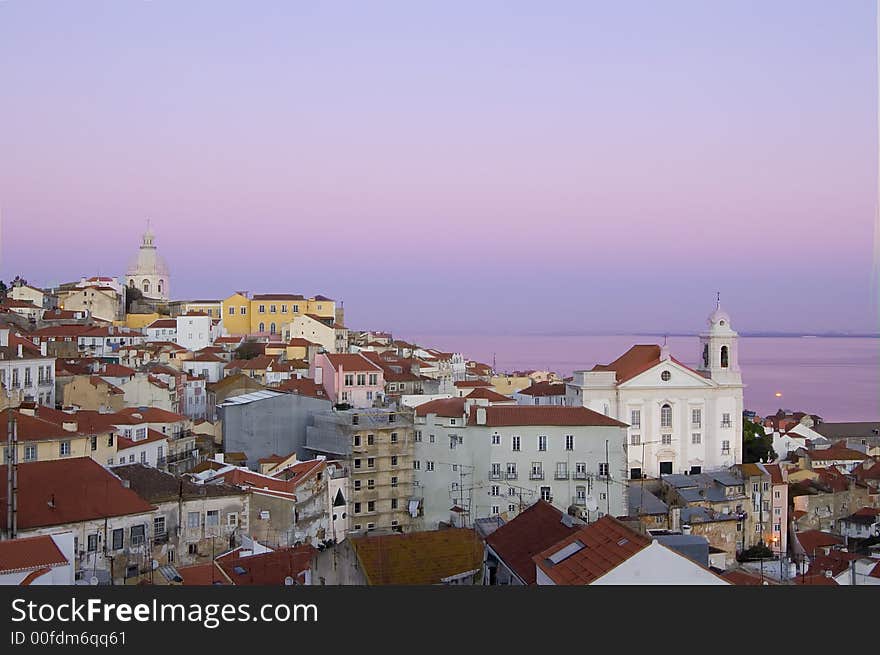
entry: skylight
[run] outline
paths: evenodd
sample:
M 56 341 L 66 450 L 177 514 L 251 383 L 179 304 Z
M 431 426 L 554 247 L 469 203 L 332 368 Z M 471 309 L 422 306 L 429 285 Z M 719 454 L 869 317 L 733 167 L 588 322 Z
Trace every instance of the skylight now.
M 550 562 L 554 564 L 554 565 L 559 563 L 586 547 L 581 541 L 576 541 L 570 544 L 569 544 L 549 557 Z

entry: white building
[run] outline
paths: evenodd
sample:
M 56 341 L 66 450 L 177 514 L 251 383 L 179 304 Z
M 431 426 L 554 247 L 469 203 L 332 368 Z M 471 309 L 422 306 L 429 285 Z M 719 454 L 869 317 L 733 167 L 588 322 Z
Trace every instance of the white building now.
M 588 407 L 628 424 L 628 468 L 630 478 L 649 477 L 675 473 L 695 473 L 728 467 L 741 462 L 743 387 L 738 361 L 738 334 L 732 330 L 729 317 L 718 305 L 708 319 L 709 329 L 700 335 L 701 362 L 697 369 L 692 369 L 673 357 L 666 346 L 636 345 L 612 363 L 596 366 L 588 371 L 575 371 L 573 381 L 567 384 L 567 405 Z
M 537 407 L 489 404 L 464 398 L 454 398 L 427 403 L 416 408 L 414 450 L 415 495 L 422 499 L 422 529 L 435 529 L 440 521 L 457 525 L 492 516 L 512 518 L 540 497 L 566 512 L 573 505 L 584 519 L 594 519 L 604 514 L 625 515 L 626 463 L 624 444 L 627 426 L 615 420 L 582 407 Z
M 32 342 L 3 327 L 0 331 L 0 405 L 5 401 L 15 405 L 29 398 L 40 405 L 55 406 L 55 358 L 46 355 L 46 342 L 41 343 L 39 347 Z
M 168 267 L 165 261 L 158 253 L 154 241 L 154 235 L 148 224 L 147 230 L 143 235 L 142 242 L 138 254 L 131 260 L 125 276 L 125 283 L 128 287 L 139 289 L 146 298 L 168 301 L 170 297 L 169 287 L 170 275 Z
M 177 321 L 173 318 L 162 318 L 154 321 L 142 329 L 146 342 L 177 342 Z
M 176 317 L 176 326 L 175 343 L 192 351 L 200 350 L 212 344 L 216 337 L 221 336 L 220 332 L 219 321 L 215 324 L 215 320 L 203 312 L 190 312 Z

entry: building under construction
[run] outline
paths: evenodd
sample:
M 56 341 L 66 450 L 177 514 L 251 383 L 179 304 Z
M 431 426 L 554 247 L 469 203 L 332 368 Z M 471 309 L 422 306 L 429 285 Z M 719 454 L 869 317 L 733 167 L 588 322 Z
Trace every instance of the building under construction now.
M 418 513 L 419 500 L 413 496 L 413 425 L 411 417 L 407 413 L 388 409 L 370 408 L 366 409 L 334 410 L 313 415 L 313 425 L 306 427 L 306 448 L 314 453 L 345 461 L 350 474 L 345 494 L 349 513 L 347 523 L 348 530 L 360 531 L 387 530 L 408 531 L 412 523 L 413 515 Z

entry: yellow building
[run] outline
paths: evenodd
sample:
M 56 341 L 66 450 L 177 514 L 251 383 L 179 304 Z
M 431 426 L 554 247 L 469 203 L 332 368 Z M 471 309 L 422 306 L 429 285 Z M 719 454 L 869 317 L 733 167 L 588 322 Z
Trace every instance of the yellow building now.
M 134 329 L 141 329 L 157 320 L 168 317 L 155 312 L 151 313 L 125 314 L 125 321 L 117 321 L 113 323 L 116 325 L 122 326 Z
M 532 385 L 532 379 L 526 375 L 520 376 L 496 375 L 491 378 L 490 382 L 496 392 L 508 396 L 527 388 Z
M 182 314 L 193 312 L 201 312 L 213 318 L 222 318 L 222 309 L 223 301 L 217 300 L 194 300 L 182 303 Z
M 90 457 L 102 465 L 112 462 L 117 451 L 115 437 L 111 429 L 82 425 L 75 414 L 70 414 L 42 406 L 36 407 L 32 405 L 27 408 L 23 407 L 14 411 L 18 444 L 17 449 L 17 462 L 45 461 L 81 457 Z M 0 412 L 0 422 L 5 426 L 8 420 L 9 409 Z
M 85 410 L 118 412 L 125 407 L 125 398 L 124 391 L 95 375 L 77 375 L 63 387 L 63 403 L 65 407 L 74 406 Z
M 282 327 L 298 316 L 312 314 L 323 317 L 336 319 L 336 301 L 319 295 L 309 298 L 296 294 L 256 294 L 250 299 L 244 293 L 238 292 L 222 301 L 221 308 L 223 325 L 228 334 L 235 335 L 260 334 L 281 334 Z

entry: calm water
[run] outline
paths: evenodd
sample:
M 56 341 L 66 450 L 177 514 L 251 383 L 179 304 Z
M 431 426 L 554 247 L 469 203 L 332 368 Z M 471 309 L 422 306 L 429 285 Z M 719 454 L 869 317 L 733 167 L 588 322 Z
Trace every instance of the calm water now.
M 782 408 L 819 414 L 828 421 L 880 420 L 880 339 L 864 338 L 805 338 L 741 337 L 739 348 L 746 407 L 765 415 Z M 630 336 L 625 335 L 560 337 L 544 336 L 501 336 L 415 335 L 412 340 L 441 350 L 462 352 L 469 358 L 491 364 L 494 353 L 497 370 L 508 371 L 530 369 L 552 370 L 567 377 L 574 370 L 589 368 L 598 363 L 608 363 L 637 343 L 662 343 L 662 337 Z M 668 341 L 672 355 L 688 365 L 696 365 L 700 355 L 698 337 L 670 337 Z

